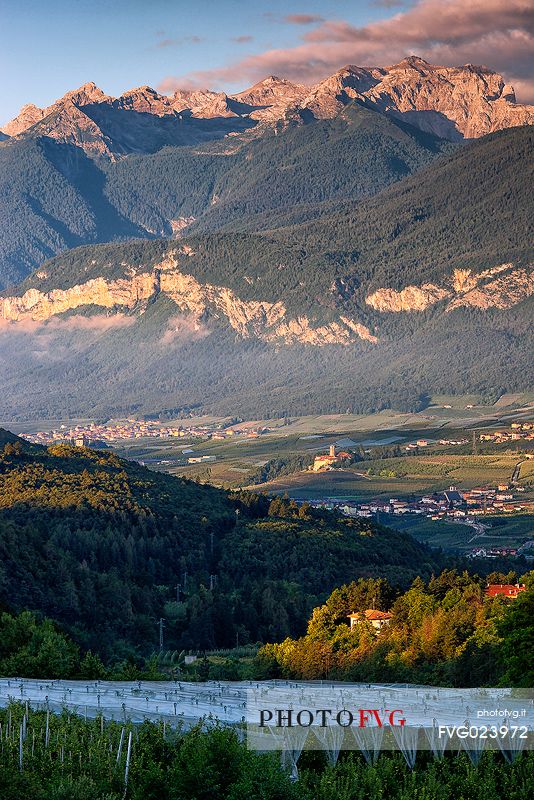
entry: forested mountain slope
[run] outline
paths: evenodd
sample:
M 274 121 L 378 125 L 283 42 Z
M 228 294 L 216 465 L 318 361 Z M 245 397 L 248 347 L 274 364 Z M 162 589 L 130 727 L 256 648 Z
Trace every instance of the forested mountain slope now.
M 225 142 L 199 152 L 168 148 L 150 156 L 128 158 L 106 168 L 107 181 L 106 194 L 118 210 L 137 224 L 164 236 L 181 220 L 187 223 L 187 235 L 197 231 L 216 231 L 229 224 L 238 228 L 246 223 L 248 230 L 267 228 L 263 219 L 275 213 L 286 213 L 296 206 L 303 206 L 311 217 L 315 215 L 315 206 L 323 201 L 361 200 L 430 163 L 438 155 L 455 151 L 455 146 L 433 135 L 424 133 L 398 120 L 393 120 L 356 102 L 352 102 L 331 119 L 291 122 L 283 127 L 267 127 L 259 134 Z
M 117 162 L 94 160 L 75 142 L 55 140 L 36 131 L 26 137 L 7 141 L 0 146 L 0 207 L 5 223 L 0 234 L 0 288 L 15 284 L 50 256 L 81 244 L 137 237 L 149 238 L 170 236 L 207 214 L 205 228 L 213 229 L 223 224 L 276 209 L 290 210 L 297 203 L 313 204 L 324 200 L 365 198 L 429 163 L 435 156 L 454 148 L 451 144 L 353 103 L 332 120 L 313 120 L 305 125 L 296 121 L 278 130 L 269 126 L 255 135 L 234 138 L 202 146 L 165 147 L 154 154 L 133 155 Z
M 534 384 L 532 360 L 533 222 L 532 128 L 524 127 L 498 133 L 474 142 L 363 202 L 323 203 L 315 222 L 287 225 L 256 233 L 238 230 L 190 236 L 177 241 L 138 241 L 78 248 L 49 261 L 13 292 L 0 297 L 3 393 L 0 402 L 2 418 L 151 413 L 194 408 L 241 416 L 420 408 L 430 393 L 478 393 L 490 400 L 504 391 L 524 391 Z M 295 222 L 298 210 L 280 216 L 278 222 Z
M 246 495 L 235 497 L 215 488 L 153 472 L 111 454 L 59 445 L 46 449 L 24 445 L 22 449 L 7 446 L 0 453 L 0 605 L 12 611 L 36 610 L 60 622 L 78 642 L 109 657 L 151 652 L 157 641 L 156 619 L 163 615 L 167 619 L 166 644 L 171 648 L 233 646 L 238 633 L 241 644 L 299 634 L 309 611 L 337 584 L 358 576 L 387 575 L 396 584 L 405 586 L 419 573 L 426 575 L 440 566 L 440 557 L 410 537 L 369 524 L 299 508 L 289 502 Z M 216 587 L 210 590 L 210 575 L 215 575 Z M 176 585 L 181 584 L 182 591 L 177 602 Z
M 0 149 L 0 206 L 2 217 L 0 229 L 0 287 L 15 285 L 44 261 L 59 252 L 89 242 L 103 242 L 115 239 L 147 236 L 147 232 L 120 215 L 104 195 L 105 176 L 102 171 L 81 149 L 69 144 L 60 144 L 48 139 L 32 139 L 7 142 Z
M 533 255 L 534 211 L 532 199 L 534 132 L 529 126 L 487 136 L 444 158 L 364 202 L 312 205 L 319 217 L 310 223 L 290 224 L 301 211 L 279 214 L 276 226 L 262 233 L 241 232 L 241 227 L 248 228 L 247 217 L 226 227 L 229 232 L 189 236 L 181 242 L 140 242 L 77 249 L 48 262 L 11 294 L 20 296 L 31 287 L 43 292 L 70 287 L 98 277 L 113 280 L 151 271 L 169 256 L 175 257 L 177 267 L 204 284 L 221 285 L 236 291 L 243 300 L 282 301 L 297 312 L 304 313 L 312 306 L 317 314 L 347 299 L 364 307 L 366 293 L 384 285 L 398 290 L 407 284 L 432 281 L 452 281 L 454 269 L 469 269 L 476 274 L 510 261 L 521 265 Z
M 351 253 L 359 281 L 367 288 L 388 285 L 399 289 L 411 283 L 451 277 L 454 268 L 466 268 L 479 272 L 505 262 L 532 258 L 534 241 L 534 215 L 532 187 L 534 180 L 534 129 L 526 126 L 500 132 L 483 138 L 434 163 L 416 176 L 410 177 L 360 205 L 346 203 L 312 224 L 290 227 L 277 234 L 288 242 L 298 241 L 304 249 Z

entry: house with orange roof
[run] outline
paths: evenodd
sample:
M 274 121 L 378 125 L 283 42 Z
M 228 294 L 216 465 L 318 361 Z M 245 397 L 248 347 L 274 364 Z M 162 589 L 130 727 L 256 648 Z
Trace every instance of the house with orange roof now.
M 380 631 L 385 626 L 389 624 L 392 618 L 392 614 L 389 612 L 385 612 L 375 609 L 367 609 L 362 612 L 355 612 L 347 616 L 350 620 L 350 627 L 353 629 L 363 622 L 368 622 L 375 630 Z
M 527 590 L 525 584 L 489 584 L 485 591 L 485 596 L 492 597 L 501 596 L 507 599 L 516 599 L 520 592 Z

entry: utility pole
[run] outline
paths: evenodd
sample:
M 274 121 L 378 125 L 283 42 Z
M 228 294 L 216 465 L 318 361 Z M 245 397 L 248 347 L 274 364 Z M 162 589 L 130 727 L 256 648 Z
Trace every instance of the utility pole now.
M 477 448 L 476 433 L 477 432 L 473 431 L 472 442 L 472 453 L 475 457 L 477 454 Z
M 157 623 L 159 627 L 159 648 L 161 652 L 163 649 L 163 630 L 165 626 L 165 620 L 164 618 L 160 618 L 158 623 Z
M 179 603 L 180 603 L 181 584 L 179 583 L 178 583 L 175 588 L 176 588 L 176 602 Z

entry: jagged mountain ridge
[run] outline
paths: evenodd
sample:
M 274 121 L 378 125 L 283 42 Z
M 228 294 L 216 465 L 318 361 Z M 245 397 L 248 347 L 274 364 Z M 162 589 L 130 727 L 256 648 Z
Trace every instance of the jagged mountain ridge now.
M 516 104 L 512 88 L 497 74 L 481 67 L 435 67 L 414 56 L 388 68 L 345 67 L 313 88 L 272 76 L 235 95 L 209 91 L 178 91 L 169 98 L 146 86 L 127 91 L 117 99 L 107 95 L 93 83 L 84 84 L 44 110 L 28 104 L 4 130 L 0 144 L 0 210 L 5 221 L 0 232 L 0 288 L 16 284 L 44 260 L 68 248 L 94 242 L 183 235 L 187 233 L 241 228 L 253 231 L 282 226 L 289 209 L 298 207 L 301 221 L 317 217 L 320 203 L 364 199 L 425 165 L 463 137 L 477 137 L 496 129 L 533 122 L 532 107 Z
M 73 141 L 73 129 L 79 130 L 78 143 L 89 155 L 115 158 L 130 152 L 149 152 L 162 145 L 153 130 L 144 131 L 147 142 L 131 142 L 120 129 L 132 124 L 131 113 L 150 115 L 160 120 L 184 122 L 189 118 L 200 120 L 234 120 L 234 125 L 227 123 L 216 134 L 241 132 L 244 127 L 237 122 L 271 123 L 292 118 L 306 119 L 307 114 L 319 119 L 333 118 L 344 105 L 355 100 L 390 115 L 401 118 L 420 129 L 454 141 L 464 138 L 475 138 L 500 129 L 534 122 L 534 107 L 517 103 L 514 90 L 500 75 L 487 68 L 469 64 L 459 67 L 446 67 L 433 65 L 413 55 L 390 67 L 360 67 L 348 65 L 311 88 L 274 76 L 270 76 L 246 90 L 233 95 L 207 90 L 178 90 L 171 96 L 162 95 L 147 85 L 130 90 L 116 98 L 108 96 L 93 83 L 88 83 L 76 90 L 69 92 L 46 109 L 41 109 L 31 104 L 23 106 L 18 116 L 2 128 L 3 133 L 13 137 L 27 133 L 48 135 L 60 141 Z M 178 125 L 168 131 L 166 144 L 183 144 L 183 133 Z M 115 117 L 116 142 L 109 136 L 107 114 Z M 124 122 L 116 124 L 122 111 Z
M 390 67 L 384 68 L 366 68 L 347 66 L 313 88 L 304 101 L 304 106 L 317 116 L 329 116 L 335 114 L 343 104 L 351 100 L 359 100 L 387 114 L 400 118 L 421 129 L 451 140 L 476 138 L 501 129 L 534 122 L 534 106 L 517 104 L 513 87 L 505 82 L 502 76 L 485 67 L 469 64 L 459 67 L 445 67 L 433 65 L 413 55 Z

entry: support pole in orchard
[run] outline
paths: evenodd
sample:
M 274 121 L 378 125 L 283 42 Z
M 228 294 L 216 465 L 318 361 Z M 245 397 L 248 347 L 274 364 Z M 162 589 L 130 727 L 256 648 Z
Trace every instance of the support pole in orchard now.
M 125 770 L 124 783 L 124 791 L 123 798 L 125 798 L 127 792 L 129 771 L 131 754 L 132 736 L 132 731 L 129 732 L 127 751 Z
M 20 726 L 19 737 L 19 767 L 21 773 L 23 770 L 23 727 L 22 722 Z
M 117 765 L 120 763 L 120 758 L 121 758 L 124 740 L 125 732 L 125 728 L 123 727 L 121 731 L 120 741 L 119 744 L 116 761 Z

